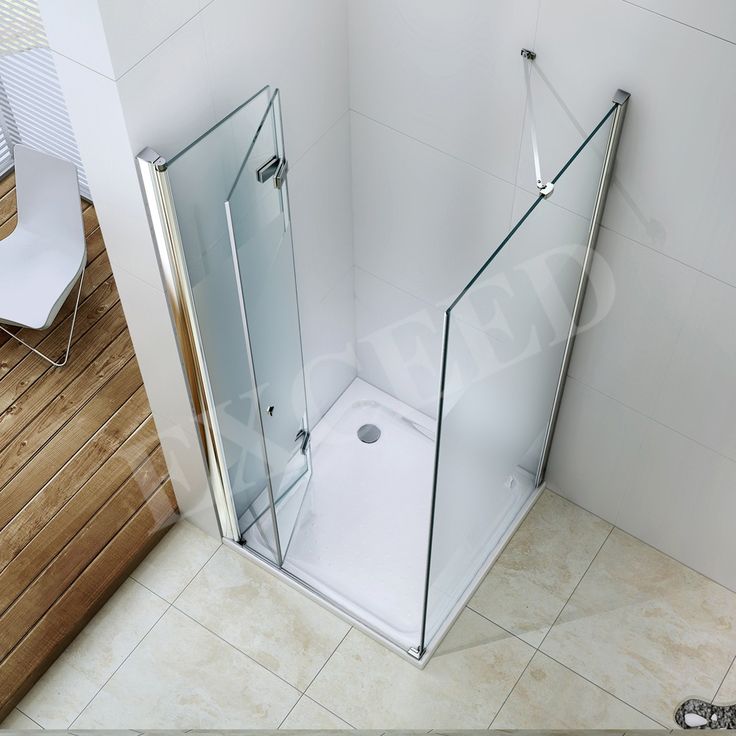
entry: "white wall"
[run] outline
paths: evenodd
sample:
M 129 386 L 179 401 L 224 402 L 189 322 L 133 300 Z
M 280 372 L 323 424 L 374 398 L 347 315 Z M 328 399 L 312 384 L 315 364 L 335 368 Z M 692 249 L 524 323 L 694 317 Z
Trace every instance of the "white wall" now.
M 732 588 L 736 588 L 736 420 L 736 212 L 732 182 L 736 159 L 736 8 L 731 0 L 552 0 L 428 2 L 419 0 L 350 0 L 350 52 L 358 374 L 418 408 L 432 412 L 442 307 L 499 241 L 534 180 L 520 49 L 528 46 L 538 53 L 533 84 L 543 168 L 551 176 L 601 117 L 617 87 L 632 93 L 614 184 L 605 216 L 594 279 L 613 277 L 613 305 L 602 320 L 578 339 L 548 475 L 550 485 L 581 505 Z M 562 188 L 548 202 L 569 207 Z M 592 292 L 584 322 L 598 305 Z
M 187 395 L 135 169 L 134 155 L 149 145 L 168 158 L 267 83 L 282 89 L 286 145 L 291 167 L 290 185 L 296 258 L 302 267 L 299 288 L 306 364 L 313 367 L 309 393 L 311 413 L 318 417 L 355 375 L 350 207 L 343 204 L 350 187 L 346 6 L 343 0 L 271 0 L 140 0 L 123 3 L 113 0 L 41 0 L 41 9 L 91 187 L 125 312 L 180 505 L 185 515 L 213 534 L 216 528 Z M 324 313 L 331 316 L 330 329 L 321 328 Z

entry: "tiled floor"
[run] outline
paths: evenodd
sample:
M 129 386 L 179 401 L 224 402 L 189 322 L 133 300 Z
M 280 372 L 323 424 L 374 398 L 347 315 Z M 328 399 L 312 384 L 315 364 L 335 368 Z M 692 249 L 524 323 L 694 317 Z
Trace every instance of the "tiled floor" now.
M 417 669 L 231 551 L 182 521 L 166 538 L 22 702 L 3 727 L 88 728 L 130 728 L 449 729 L 643 729 L 673 727 L 671 716 L 678 702 L 693 695 L 722 702 L 736 700 L 736 595 L 681 565 L 550 492 L 545 492 L 424 671 Z

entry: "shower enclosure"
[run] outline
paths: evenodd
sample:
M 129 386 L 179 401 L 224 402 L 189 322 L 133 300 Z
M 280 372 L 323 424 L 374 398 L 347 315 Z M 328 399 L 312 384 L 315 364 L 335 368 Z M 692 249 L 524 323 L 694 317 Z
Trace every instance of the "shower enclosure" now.
M 227 542 L 414 662 L 425 663 L 540 492 L 628 98 L 619 90 L 610 108 L 553 179 L 554 195 L 524 193 L 527 209 L 500 245 L 489 243 L 488 258 L 444 310 L 435 415 L 424 414 L 357 377 L 317 422 L 308 415 L 288 190 L 289 181 L 278 91 L 266 87 L 168 161 L 149 148 L 139 155 L 138 164 L 201 439 L 223 536 Z

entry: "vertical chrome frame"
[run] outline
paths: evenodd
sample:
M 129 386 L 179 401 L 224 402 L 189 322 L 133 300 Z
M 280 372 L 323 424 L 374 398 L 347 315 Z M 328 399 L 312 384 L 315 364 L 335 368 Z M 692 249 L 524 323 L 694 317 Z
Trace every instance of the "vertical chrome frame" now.
M 612 100 L 615 107 L 604 158 L 589 229 L 584 258 L 574 304 L 560 372 L 557 383 L 551 415 L 545 434 L 542 452 L 537 472 L 535 485 L 539 487 L 544 482 L 553 438 L 557 423 L 573 349 L 588 283 L 591 264 L 597 242 L 608 193 L 612 180 L 616 157 L 631 93 L 618 89 Z
M 223 538 L 240 540 L 239 524 L 229 480 L 222 441 L 216 421 L 215 404 L 210 385 L 192 292 L 169 179 L 166 160 L 150 148 L 145 148 L 137 157 L 138 172 L 145 196 L 145 201 L 167 299 L 182 363 L 185 371 L 193 411 L 214 504 Z

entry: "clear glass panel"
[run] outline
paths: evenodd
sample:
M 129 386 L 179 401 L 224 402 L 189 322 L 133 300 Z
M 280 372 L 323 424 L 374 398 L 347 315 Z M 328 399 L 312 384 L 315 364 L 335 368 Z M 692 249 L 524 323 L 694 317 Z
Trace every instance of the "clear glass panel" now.
M 546 428 L 549 422 L 589 230 L 590 220 L 610 126 L 611 110 L 555 179 L 555 192 L 547 200 L 517 191 L 518 214 L 527 210 L 515 228 L 447 311 L 441 414 L 438 421 L 438 457 L 423 646 L 428 645 L 490 560 L 533 498 Z
M 267 484 L 267 467 L 245 329 L 241 317 L 239 279 L 234 266 L 224 204 L 269 105 L 270 91 L 266 87 L 168 162 L 168 173 L 177 212 L 177 218 L 206 366 L 206 373 L 216 408 L 216 419 L 237 515 L 243 517 Z M 267 555 L 276 562 L 275 547 Z
M 265 541 L 268 547 L 278 544 L 278 533 L 274 528 L 270 500 L 278 504 L 308 472 L 308 455 L 302 448 L 300 433 L 308 431 L 300 330 L 293 251 L 285 183 L 280 188 L 275 185 L 274 164 L 267 179 L 259 181 L 259 172 L 271 162 L 283 161 L 277 91 L 270 103 L 226 201 L 233 256 L 240 279 L 242 300 L 240 307 L 248 330 L 249 346 L 252 357 L 270 482 L 252 499 L 246 514 L 241 517 L 241 526 L 247 543 L 257 549 Z

